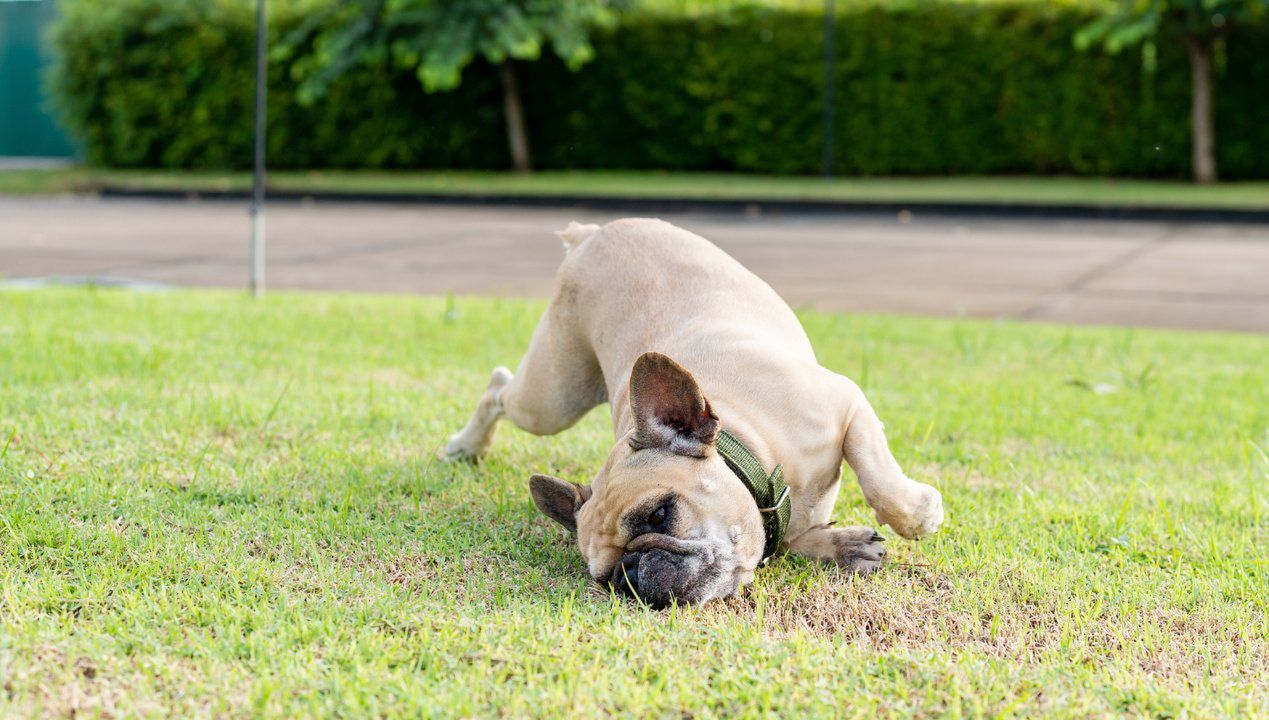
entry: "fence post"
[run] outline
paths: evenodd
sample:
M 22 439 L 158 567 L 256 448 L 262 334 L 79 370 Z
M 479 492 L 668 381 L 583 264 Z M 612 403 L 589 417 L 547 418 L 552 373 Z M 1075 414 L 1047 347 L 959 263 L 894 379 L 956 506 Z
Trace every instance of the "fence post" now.
M 835 0 L 825 0 L 824 9 L 824 80 L 823 95 L 824 105 L 823 114 L 824 130 L 822 168 L 823 175 L 827 178 L 833 176 L 833 163 L 835 124 L 834 89 L 835 75 Z
M 250 288 L 254 297 L 261 298 L 265 290 L 265 264 L 264 260 L 265 244 L 264 210 L 265 178 L 265 154 L 267 55 L 266 0 L 257 0 L 256 65 L 256 78 L 254 114 L 254 164 L 251 209 Z

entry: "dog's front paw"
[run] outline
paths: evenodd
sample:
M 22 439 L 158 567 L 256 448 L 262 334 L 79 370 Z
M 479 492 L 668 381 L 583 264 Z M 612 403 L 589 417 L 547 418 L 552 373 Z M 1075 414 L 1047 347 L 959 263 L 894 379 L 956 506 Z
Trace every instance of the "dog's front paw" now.
M 887 525 L 904 538 L 914 540 L 931 535 L 937 531 L 943 522 L 944 514 L 941 495 L 937 489 L 926 484 L 913 482 L 905 502 L 890 504 L 876 508 L 876 517 L 878 522 Z
M 487 452 L 492 442 L 497 421 L 503 413 L 499 398 L 501 392 L 514 378 L 510 370 L 504 367 L 498 367 L 493 371 L 485 393 L 479 402 L 475 413 L 463 430 L 451 436 L 446 444 L 442 458 L 447 461 L 476 461 Z
M 834 529 L 832 538 L 836 554 L 835 560 L 837 565 L 860 575 L 866 575 L 876 572 L 881 566 L 886 555 L 883 537 L 871 528 L 860 526 Z
M 466 440 L 463 431 L 450 436 L 443 453 L 442 459 L 448 462 L 474 462 L 478 460 L 481 454 L 478 449 L 472 448 Z

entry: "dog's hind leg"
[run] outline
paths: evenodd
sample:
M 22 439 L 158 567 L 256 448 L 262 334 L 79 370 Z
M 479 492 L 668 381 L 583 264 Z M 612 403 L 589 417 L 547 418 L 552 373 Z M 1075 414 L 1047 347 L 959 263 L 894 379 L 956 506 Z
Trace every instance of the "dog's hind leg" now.
M 873 509 L 879 523 L 887 524 L 904 538 L 915 539 L 934 533 L 943 521 L 942 499 L 938 490 L 929 485 L 912 480 L 904 474 L 888 447 L 883 425 L 861 390 L 854 382 L 844 379 L 846 384 L 847 417 L 843 447 L 844 457 L 856 475 L 866 500 Z
M 497 368 L 472 417 L 463 430 L 451 437 L 446 449 L 448 459 L 476 459 L 487 451 L 493 439 L 498 420 L 505 417 L 522 429 L 537 436 L 555 434 L 571 426 L 591 409 L 606 401 L 606 391 L 599 365 L 589 345 L 575 328 L 567 305 L 559 305 L 558 297 L 540 320 L 525 356 L 514 376 L 505 368 Z

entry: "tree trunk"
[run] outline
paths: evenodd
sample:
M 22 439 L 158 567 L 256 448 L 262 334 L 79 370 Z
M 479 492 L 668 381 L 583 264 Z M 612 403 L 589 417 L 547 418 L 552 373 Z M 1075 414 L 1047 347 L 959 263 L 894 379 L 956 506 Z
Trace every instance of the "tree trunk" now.
M 499 65 L 504 103 L 504 111 L 508 143 L 514 169 L 518 172 L 531 172 L 532 166 L 528 138 L 525 123 L 522 103 L 513 62 L 509 59 Z
M 1196 183 L 1207 184 L 1215 182 L 1217 178 L 1215 151 L 1215 131 L 1213 105 L 1212 62 L 1212 41 L 1208 39 L 1188 35 L 1185 39 L 1188 52 L 1192 78 L 1191 96 L 1192 144 L 1194 179 Z

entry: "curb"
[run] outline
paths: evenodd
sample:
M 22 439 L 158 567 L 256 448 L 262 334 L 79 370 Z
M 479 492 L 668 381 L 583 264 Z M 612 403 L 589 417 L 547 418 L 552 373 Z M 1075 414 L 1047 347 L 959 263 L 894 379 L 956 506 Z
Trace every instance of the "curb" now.
M 856 201 L 753 199 L 634 198 L 613 196 L 456 194 L 268 191 L 267 196 L 271 200 L 297 201 L 559 208 L 565 207 L 628 212 L 727 212 L 769 214 L 792 213 L 909 213 L 948 216 L 1046 219 L 1150 221 L 1211 223 L 1269 224 L 1269 209 L 1260 210 L 1103 205 L 1044 204 L 1037 203 Z M 105 198 L 188 200 L 246 200 L 251 197 L 248 191 L 192 191 L 104 187 L 97 190 L 99 196 Z

